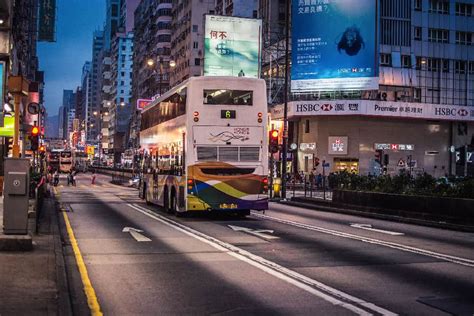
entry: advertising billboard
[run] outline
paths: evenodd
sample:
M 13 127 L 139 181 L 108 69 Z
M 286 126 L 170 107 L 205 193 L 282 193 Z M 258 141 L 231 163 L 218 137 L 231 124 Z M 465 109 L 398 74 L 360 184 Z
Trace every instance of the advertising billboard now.
M 206 15 L 205 20 L 204 59 L 204 76 L 241 76 L 258 78 L 260 71 L 261 43 L 261 35 L 262 21 L 258 19 L 252 19 L 227 16 Z
M 55 30 L 56 0 L 39 0 L 39 19 L 38 41 L 53 42 L 55 41 Z
M 294 0 L 292 10 L 292 51 L 291 88 L 292 92 L 330 91 L 335 90 L 373 90 L 378 89 L 377 24 L 377 0 Z

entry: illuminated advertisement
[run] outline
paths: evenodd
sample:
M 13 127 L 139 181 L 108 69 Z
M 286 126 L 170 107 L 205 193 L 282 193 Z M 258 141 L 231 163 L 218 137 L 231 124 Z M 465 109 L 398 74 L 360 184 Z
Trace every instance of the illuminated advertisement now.
M 292 51 L 291 88 L 293 92 L 299 92 L 341 90 L 373 90 L 378 89 L 377 28 L 377 11 L 376 0 L 294 0 L 292 10 Z
M 205 22 L 204 63 L 204 76 L 241 76 L 258 78 L 260 70 L 261 44 L 261 35 L 262 21 L 257 19 L 240 18 L 228 16 L 224 16 L 206 15 Z

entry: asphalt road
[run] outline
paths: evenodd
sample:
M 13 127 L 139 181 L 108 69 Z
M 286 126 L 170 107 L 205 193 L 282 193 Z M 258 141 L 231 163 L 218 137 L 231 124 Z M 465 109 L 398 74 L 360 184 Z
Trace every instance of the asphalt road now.
M 58 198 L 70 222 L 101 310 L 106 314 L 175 314 L 198 315 L 217 314 L 328 315 L 351 314 L 472 315 L 474 311 L 474 234 L 425 227 L 305 209 L 272 203 L 266 213 L 256 212 L 244 219 L 230 216 L 204 215 L 177 218 L 167 214 L 155 207 L 145 205 L 137 196 L 137 190 L 108 183 L 109 177 L 98 175 L 97 185 L 91 185 L 90 175 L 77 175 L 77 187 L 66 187 L 62 178 Z M 81 278 L 77 270 L 71 247 L 66 244 L 66 251 L 72 300 L 77 314 L 89 313 Z

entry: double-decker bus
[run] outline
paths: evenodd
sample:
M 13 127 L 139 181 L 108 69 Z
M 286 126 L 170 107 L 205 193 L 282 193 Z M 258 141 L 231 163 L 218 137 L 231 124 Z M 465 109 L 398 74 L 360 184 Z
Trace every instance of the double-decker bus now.
M 57 170 L 59 173 L 60 159 L 60 152 L 56 150 L 52 149 L 48 154 L 48 164 L 50 168 L 51 171 L 53 172 Z
M 60 172 L 64 172 L 67 173 L 71 170 L 72 166 L 72 160 L 73 160 L 72 156 L 72 152 L 69 150 L 64 150 L 60 152 Z
M 87 170 L 88 160 L 88 155 L 86 152 L 82 151 L 74 151 L 73 156 L 73 165 L 76 170 L 84 172 Z
M 193 77 L 169 91 L 146 107 L 142 114 L 140 138 L 143 158 L 142 163 L 142 180 L 140 186 L 140 194 L 147 202 L 159 205 L 169 212 L 179 215 L 191 211 L 223 211 L 247 215 L 251 209 L 264 210 L 268 208 L 268 150 L 266 89 L 264 80 L 244 77 Z

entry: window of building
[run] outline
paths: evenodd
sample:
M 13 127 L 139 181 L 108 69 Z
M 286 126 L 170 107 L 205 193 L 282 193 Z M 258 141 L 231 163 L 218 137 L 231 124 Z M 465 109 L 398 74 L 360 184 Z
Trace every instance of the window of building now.
M 429 13 L 449 14 L 449 1 L 435 0 L 430 0 L 429 5 Z
M 411 68 L 411 56 L 409 55 L 402 55 L 401 58 L 402 67 L 405 68 Z
M 468 66 L 468 70 L 469 74 L 474 74 L 474 61 L 469 61 Z
M 442 71 L 445 73 L 449 73 L 450 71 L 450 66 L 449 59 L 442 59 Z
M 472 16 L 473 14 L 473 9 L 474 5 L 465 3 L 456 2 L 455 8 L 455 12 L 457 16 Z
M 473 43 L 473 33 L 469 32 L 456 31 L 456 44 L 463 45 L 472 45 Z
M 416 58 L 416 69 L 420 70 L 421 68 L 422 70 L 422 65 L 423 67 L 426 63 L 426 59 L 424 57 L 418 56 Z
M 444 43 L 448 43 L 449 41 L 449 30 L 441 29 L 437 29 L 429 28 L 428 31 L 428 41 L 433 42 Z
M 455 62 L 455 73 L 460 74 L 462 74 L 466 73 L 466 61 L 458 60 L 457 60 Z
M 423 10 L 422 9 L 422 0 L 415 0 L 414 3 L 414 10 L 419 11 Z
M 123 86 L 124 85 L 124 81 L 121 81 L 121 85 Z
M 196 49 L 198 48 L 198 43 L 199 42 L 195 41 L 193 43 L 193 48 Z
M 391 54 L 387 54 L 381 53 L 380 56 L 380 65 L 386 66 L 390 66 L 391 64 Z
M 305 133 L 310 133 L 310 124 L 309 120 L 305 120 L 304 129 L 305 127 Z
M 125 72 L 121 72 L 121 75 L 122 77 L 125 76 Z
M 434 58 L 428 58 L 427 61 L 427 70 L 430 71 L 439 71 L 440 69 L 440 59 Z
M 200 59 L 199 58 L 195 58 L 194 66 L 195 64 L 195 66 L 199 66 L 200 64 Z
M 112 16 L 114 16 L 114 17 L 118 15 L 118 5 L 116 4 L 112 4 L 111 13 L 112 11 Z
M 198 32 L 198 25 L 192 25 L 192 32 Z
M 422 40 L 422 28 L 420 27 L 414 27 L 414 39 L 417 40 Z

